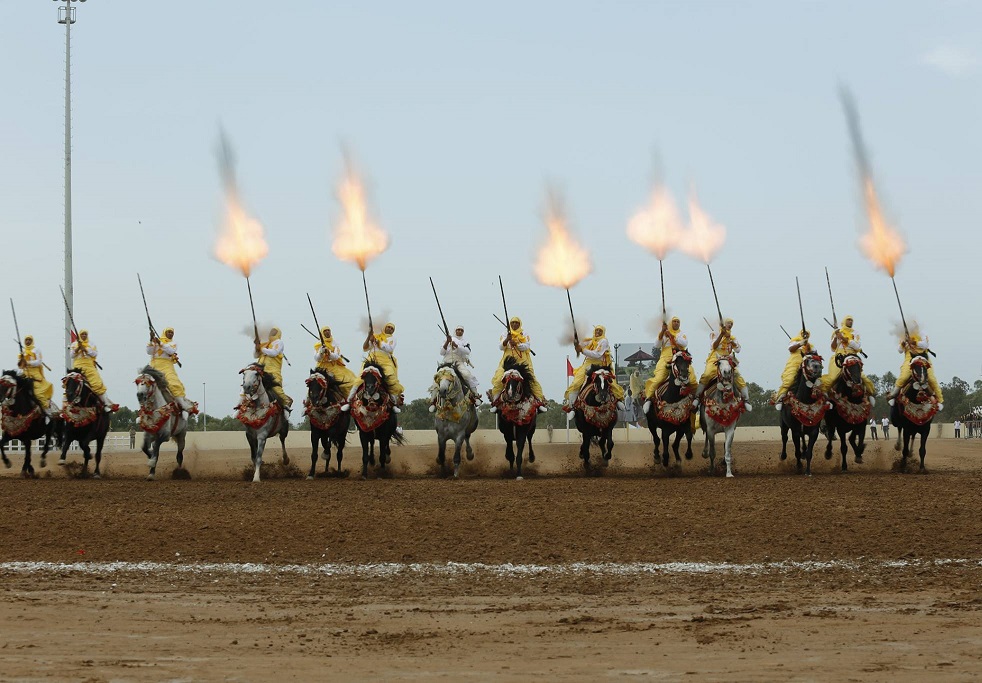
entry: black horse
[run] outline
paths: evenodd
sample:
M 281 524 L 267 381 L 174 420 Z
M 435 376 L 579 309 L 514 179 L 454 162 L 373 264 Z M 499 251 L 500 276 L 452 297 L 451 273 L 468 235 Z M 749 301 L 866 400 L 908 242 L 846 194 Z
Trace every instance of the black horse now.
M 34 379 L 19 375 L 16 371 L 6 369 L 0 377 L 0 403 L 3 413 L 2 421 L 3 435 L 0 439 L 0 456 L 5 467 L 10 468 L 12 462 L 7 458 L 4 446 L 12 440 L 18 440 L 24 445 L 25 455 L 21 472 L 24 477 L 35 477 L 35 471 L 31 461 L 33 440 L 44 438 L 40 460 L 40 467 L 46 467 L 46 456 L 50 449 L 52 437 L 57 441 L 61 432 L 61 420 L 53 420 L 48 418 L 34 395 Z
M 311 464 L 307 479 L 314 479 L 318 456 L 319 444 L 323 449 L 325 464 L 324 473 L 328 473 L 330 465 L 332 442 L 336 448 L 337 474 L 341 474 L 341 467 L 348 428 L 350 423 L 350 412 L 341 410 L 347 394 L 342 391 L 339 383 L 327 372 L 321 369 L 312 369 L 306 383 L 308 391 L 305 403 L 311 431 Z
M 891 423 L 897 428 L 898 438 L 895 448 L 900 449 L 902 443 L 902 471 L 906 471 L 907 459 L 911 453 L 910 446 L 915 435 L 920 437 L 919 455 L 920 459 L 920 472 L 925 473 L 926 444 L 933 418 L 940 409 L 936 398 L 930 390 L 928 382 L 928 370 L 930 363 L 924 355 L 913 355 L 910 364 L 912 379 L 899 393 L 891 409 Z
M 847 472 L 847 462 L 846 458 L 848 451 L 846 439 L 853 448 L 855 464 L 862 464 L 868 422 L 875 400 L 873 396 L 867 395 L 862 377 L 863 361 L 858 355 L 837 355 L 834 362 L 841 368 L 841 373 L 830 389 L 829 398 L 834 408 L 826 413 L 825 418 L 828 440 L 825 455 L 826 460 L 832 459 L 832 442 L 837 434 L 840 440 L 841 470 Z
M 507 442 L 505 456 L 509 464 L 509 471 L 516 471 L 516 479 L 521 480 L 524 448 L 528 443 L 528 462 L 532 463 L 535 459 L 532 440 L 536 427 L 538 408 L 541 404 L 530 392 L 530 371 L 526 365 L 510 357 L 504 359 L 503 391 L 493 407 L 499 412 L 498 427 Z
M 375 453 L 371 447 L 377 439 L 379 445 L 379 466 L 384 473 L 386 465 L 391 461 L 390 441 L 394 441 L 401 446 L 404 442 L 402 435 L 397 432 L 397 418 L 388 387 L 388 379 L 380 366 L 370 361 L 366 361 L 361 374 L 362 384 L 357 390 L 351 402 L 350 410 L 358 428 L 363 451 L 362 470 L 362 479 L 367 479 L 369 464 L 375 466 Z
M 802 457 L 806 460 L 805 473 L 809 477 L 814 445 L 818 437 L 821 423 L 828 409 L 828 398 L 822 389 L 819 381 L 823 371 L 822 357 L 816 354 L 805 354 L 803 358 L 796 377 L 783 401 L 780 420 L 782 447 L 780 460 L 787 460 L 787 445 L 789 429 L 792 436 L 798 473 L 802 471 Z
M 65 465 L 68 449 L 71 443 L 77 441 L 83 452 L 84 459 L 83 463 L 82 476 L 87 476 L 89 462 L 92 458 L 90 443 L 95 440 L 96 445 L 94 478 L 101 478 L 100 468 L 103 446 L 111 423 L 111 414 L 105 410 L 101 399 L 93 392 L 80 371 L 73 369 L 62 379 L 65 395 L 63 414 L 65 420 L 61 454 L 58 465 Z
M 668 467 L 669 459 L 669 445 L 671 437 L 675 437 L 672 446 L 677 464 L 681 464 L 680 448 L 681 438 L 686 437 L 686 447 L 685 458 L 690 461 L 693 456 L 691 444 L 693 438 L 692 417 L 692 397 L 688 388 L 690 368 L 692 361 L 691 355 L 684 349 L 675 352 L 670 362 L 670 377 L 656 389 L 654 395 L 650 399 L 649 409 L 646 415 L 647 424 L 654 442 L 654 458 L 656 463 L 660 460 L 663 467 Z
M 617 401 L 610 389 L 614 378 L 611 366 L 593 365 L 588 369 L 583 388 L 573 402 L 575 424 L 582 436 L 582 443 L 579 453 L 585 469 L 589 468 L 590 442 L 595 438 L 599 446 L 604 466 L 608 464 L 612 455 L 613 441 L 612 434 L 617 421 Z

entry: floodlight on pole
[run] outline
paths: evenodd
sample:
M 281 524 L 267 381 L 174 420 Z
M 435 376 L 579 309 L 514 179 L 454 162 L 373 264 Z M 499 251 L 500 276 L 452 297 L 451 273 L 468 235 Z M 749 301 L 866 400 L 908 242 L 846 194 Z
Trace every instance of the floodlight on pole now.
M 66 25 L 65 107 L 65 131 L 64 230 L 64 289 L 66 301 L 65 326 L 65 352 L 66 368 L 72 367 L 71 348 L 71 315 L 73 311 L 72 229 L 71 187 L 71 25 L 76 21 L 75 8 L 71 3 L 87 0 L 53 0 L 65 4 L 58 7 L 58 23 Z

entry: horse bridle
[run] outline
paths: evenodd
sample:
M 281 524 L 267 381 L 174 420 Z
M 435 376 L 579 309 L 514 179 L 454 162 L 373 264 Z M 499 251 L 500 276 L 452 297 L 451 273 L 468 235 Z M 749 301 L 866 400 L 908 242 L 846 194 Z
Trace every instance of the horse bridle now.
M 508 400 L 507 396 L 507 390 L 512 383 L 517 382 L 524 385 L 525 378 L 516 370 L 512 369 L 505 372 L 502 378 L 506 389 L 506 392 L 503 392 L 504 400 L 510 403 L 515 403 L 515 400 Z M 519 396 L 519 400 L 521 400 L 522 396 Z
M 152 411 L 152 402 L 154 394 L 153 388 L 156 384 L 155 380 L 150 376 L 145 374 L 140 374 L 134 382 L 138 386 L 146 386 L 148 389 L 144 399 L 140 402 L 141 408 Z
M 73 404 L 78 405 L 81 403 L 82 397 L 82 391 L 85 385 L 85 380 L 83 375 L 78 372 L 70 372 L 63 378 L 62 383 L 66 396 Z M 68 386 L 70 381 L 75 383 L 77 388 L 74 396 L 68 393 Z
M 0 404 L 6 406 L 13 405 L 16 399 L 18 389 L 16 380 L 9 375 L 2 375 L 0 378 L 0 385 L 9 390 L 2 402 Z
M 676 360 L 680 358 L 684 360 L 691 366 L 692 358 L 688 352 L 684 350 L 679 350 L 674 353 L 671 363 L 671 370 L 674 382 L 677 386 L 681 386 L 687 383 L 688 377 L 682 378 L 680 371 L 676 364 Z
M 448 367 L 443 367 L 436 373 L 434 380 L 439 388 L 439 379 L 444 378 L 449 379 L 456 388 L 461 397 L 464 395 L 463 386 L 457 372 Z M 443 407 L 447 401 L 452 399 L 448 397 L 440 396 L 438 390 L 437 405 Z
M 320 372 L 315 372 L 310 375 L 305 382 L 308 387 L 308 396 L 311 385 L 315 384 L 320 387 L 321 390 L 319 396 L 309 405 L 320 406 L 327 404 L 327 392 L 328 384 L 326 378 Z
M 808 375 L 807 369 L 809 361 L 816 361 L 821 365 L 824 359 L 817 353 L 813 352 L 804 354 L 800 366 L 802 377 L 805 381 L 807 387 L 812 388 L 821 375 L 821 369 L 816 377 L 810 378 Z
M 259 398 L 261 393 L 264 389 L 262 378 L 265 374 L 262 366 L 253 364 L 241 370 L 239 374 L 245 375 L 246 372 L 251 371 L 255 372 L 257 376 L 256 382 L 257 386 L 255 393 L 251 394 L 246 393 L 245 381 L 247 379 L 243 376 L 243 394 L 250 402 L 255 403 Z

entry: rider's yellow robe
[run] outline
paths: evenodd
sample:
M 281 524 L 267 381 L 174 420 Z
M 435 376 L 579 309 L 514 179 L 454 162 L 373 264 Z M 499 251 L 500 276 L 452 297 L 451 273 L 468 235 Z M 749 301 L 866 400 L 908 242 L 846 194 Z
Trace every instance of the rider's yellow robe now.
M 96 346 L 80 339 L 72 344 L 71 349 L 74 368 L 81 372 L 93 393 L 100 397 L 105 394 L 107 390 L 96 365 L 96 359 L 98 351 Z M 80 334 L 87 332 L 83 330 Z
M 802 360 L 805 355 L 814 352 L 814 349 L 810 342 L 805 342 L 802 334 L 798 334 L 789 341 L 789 356 L 781 376 L 781 383 L 774 397 L 778 399 L 788 391 L 793 383 L 800 369 Z M 796 350 L 791 350 L 795 345 L 800 345 Z
M 597 326 L 594 335 L 582 348 L 584 359 L 583 363 L 575 370 L 573 379 L 565 394 L 566 402 L 571 402 L 583 387 L 590 369 L 595 366 L 605 366 L 613 368 L 612 359 L 609 349 L 609 343 L 605 335 L 605 327 Z M 623 400 L 625 393 L 624 389 L 618 383 L 615 375 L 612 380 L 611 391 L 617 401 Z
M 509 326 L 513 322 L 518 322 L 518 330 L 509 329 L 507 333 L 501 337 L 500 347 L 503 352 L 499 365 L 491 380 L 491 392 L 492 400 L 496 399 L 503 390 L 504 363 L 507 358 L 511 358 L 525 365 L 529 372 L 529 389 L 532 395 L 541 402 L 545 403 L 544 393 L 535 375 L 530 348 L 530 338 L 524 334 L 521 319 L 516 316 L 509 321 Z
M 277 383 L 272 389 L 273 393 L 277 396 L 282 404 L 288 408 L 292 406 L 293 399 L 286 394 L 283 386 L 282 365 L 285 355 L 285 349 L 280 329 L 274 328 L 270 331 L 267 341 L 260 345 L 257 355 L 257 364 L 264 368 L 265 372 L 272 376 Z
M 404 394 L 404 388 L 398 377 L 398 367 L 394 352 L 396 341 L 394 335 L 383 332 L 373 335 L 368 345 L 365 363 L 372 362 L 378 365 L 385 374 L 389 393 L 398 396 Z M 392 328 L 394 334 L 395 328 L 394 323 L 387 323 L 385 327 Z M 360 386 L 362 378 L 358 377 L 356 383 Z M 364 370 L 364 363 L 361 370 Z
M 178 361 L 177 346 L 172 337 L 167 334 L 167 329 L 158 340 L 151 341 L 147 346 L 147 352 L 151 357 L 150 366 L 162 374 L 167 382 L 168 390 L 174 398 L 181 398 L 186 396 L 186 390 L 176 371 L 176 365 Z
M 838 379 L 841 372 L 841 368 L 836 361 L 837 356 L 859 355 L 862 350 L 860 335 L 856 333 L 852 326 L 845 323 L 846 320 L 852 320 L 851 316 L 843 317 L 843 323 L 837 331 L 842 339 L 837 338 L 836 332 L 833 332 L 831 348 L 833 355 L 828 364 L 828 372 L 822 376 L 821 381 L 824 390 L 828 392 Z M 876 396 L 876 391 L 872 382 L 862 373 L 862 379 L 866 393 L 870 396 Z
M 46 409 L 49 405 L 53 395 L 54 387 L 45 377 L 43 363 L 40 352 L 36 350 L 33 344 L 25 344 L 23 354 L 21 358 L 23 366 L 23 375 L 33 380 L 33 392 L 37 401 Z
M 905 355 L 898 378 L 895 383 L 896 390 L 901 390 L 912 378 L 912 373 L 910 369 L 910 363 L 912 358 L 911 349 L 916 349 L 919 355 L 926 356 L 929 349 L 929 344 L 927 340 L 921 340 L 918 335 L 912 334 L 909 345 L 902 341 L 898 350 Z M 927 376 L 929 386 L 939 403 L 944 403 L 942 390 L 936 378 L 933 367 L 933 363 L 928 363 Z
M 717 376 L 717 362 L 721 357 L 730 356 L 734 358 L 733 370 L 734 384 L 740 390 L 746 388 L 746 383 L 736 366 L 737 361 L 735 355 L 742 349 L 735 337 L 729 334 L 724 334 L 715 349 L 711 349 L 706 361 L 704 372 L 699 381 L 704 388 Z M 710 333 L 711 343 L 716 341 L 717 333 L 715 331 Z
M 653 396 L 658 387 L 667 380 L 671 371 L 670 366 L 674 354 L 679 351 L 687 350 L 687 337 L 680 329 L 673 331 L 670 327 L 680 318 L 674 317 L 670 321 L 669 330 L 661 336 L 661 351 L 652 377 L 645 381 L 644 392 L 646 398 Z M 698 382 L 693 365 L 690 362 L 688 384 L 690 390 L 695 390 Z
M 339 385 L 341 391 L 346 397 L 359 380 L 358 376 L 346 366 L 339 348 L 334 345 L 329 328 L 325 327 L 320 331 L 325 344 L 318 342 L 314 344 L 316 367 L 330 375 Z

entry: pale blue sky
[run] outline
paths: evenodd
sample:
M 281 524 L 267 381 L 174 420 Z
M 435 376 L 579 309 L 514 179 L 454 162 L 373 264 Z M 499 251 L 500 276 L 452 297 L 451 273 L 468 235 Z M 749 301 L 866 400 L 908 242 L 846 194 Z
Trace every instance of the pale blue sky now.
M 884 204 L 911 246 L 897 276 L 907 315 L 922 322 L 938 352 L 938 377 L 977 379 L 980 326 L 971 304 L 982 220 L 982 4 L 969 2 L 498 2 L 483 8 L 461 2 L 131 2 L 92 0 L 80 6 L 73 36 L 76 317 L 98 343 L 112 397 L 134 406 L 132 378 L 144 360 L 145 324 L 134 273 L 141 270 L 157 326 L 177 326 L 189 396 L 201 400 L 201 382 L 208 382 L 209 413 L 228 414 L 252 346 L 240 332 L 249 315 L 243 279 L 210 257 L 222 197 L 214 152 L 220 121 L 236 146 L 243 197 L 266 229 L 271 253 L 253 276 L 258 316 L 283 326 L 292 367 L 286 370 L 287 391 L 299 398 L 314 342 L 299 327 L 310 322 L 304 292 L 309 290 L 349 357 L 359 356 L 363 304 L 358 269 L 333 259 L 329 226 L 339 210 L 332 191 L 342 167 L 338 143 L 345 141 L 370 179 L 375 214 L 392 236 L 392 248 L 367 271 L 376 315 L 389 310 L 398 326 L 400 368 L 408 399 L 423 395 L 437 359 L 436 313 L 426 276 L 435 277 L 450 324 L 465 323 L 485 388 L 498 359 L 497 274 L 505 276 L 510 312 L 523 316 L 537 352 L 536 369 L 549 397 L 562 398 L 566 349 L 557 344 L 566 311 L 563 293 L 534 283 L 531 255 L 545 232 L 540 220 L 546 181 L 563 189 L 574 227 L 594 255 L 595 272 L 572 292 L 579 320 L 606 324 L 612 341 L 643 338 L 658 306 L 657 262 L 623 234 L 627 218 L 648 199 L 655 149 L 669 185 L 680 197 L 694 182 L 705 209 L 729 230 L 729 240 L 713 266 L 725 314 L 735 317 L 745 376 L 773 387 L 786 358 L 780 324 L 797 326 L 794 275 L 801 277 L 809 326 L 824 338 L 829 311 L 822 266 L 830 266 L 839 314 L 853 313 L 870 355 L 867 371 L 881 373 L 899 366 L 891 329 L 899 317 L 888 278 L 872 270 L 854 246 L 863 216 L 837 86 L 847 82 L 856 95 Z M 0 220 L 5 256 L 0 282 L 19 304 L 22 332 L 33 331 L 50 364 L 60 367 L 64 32 L 53 2 L 0 0 Z M 700 363 L 709 347 L 701 317 L 716 316 L 705 268 L 676 252 L 665 263 L 670 307 L 682 317 Z M 0 315 L 0 340 L 14 335 L 9 316 Z M 17 350 L 10 341 L 6 356 L 11 367 Z

